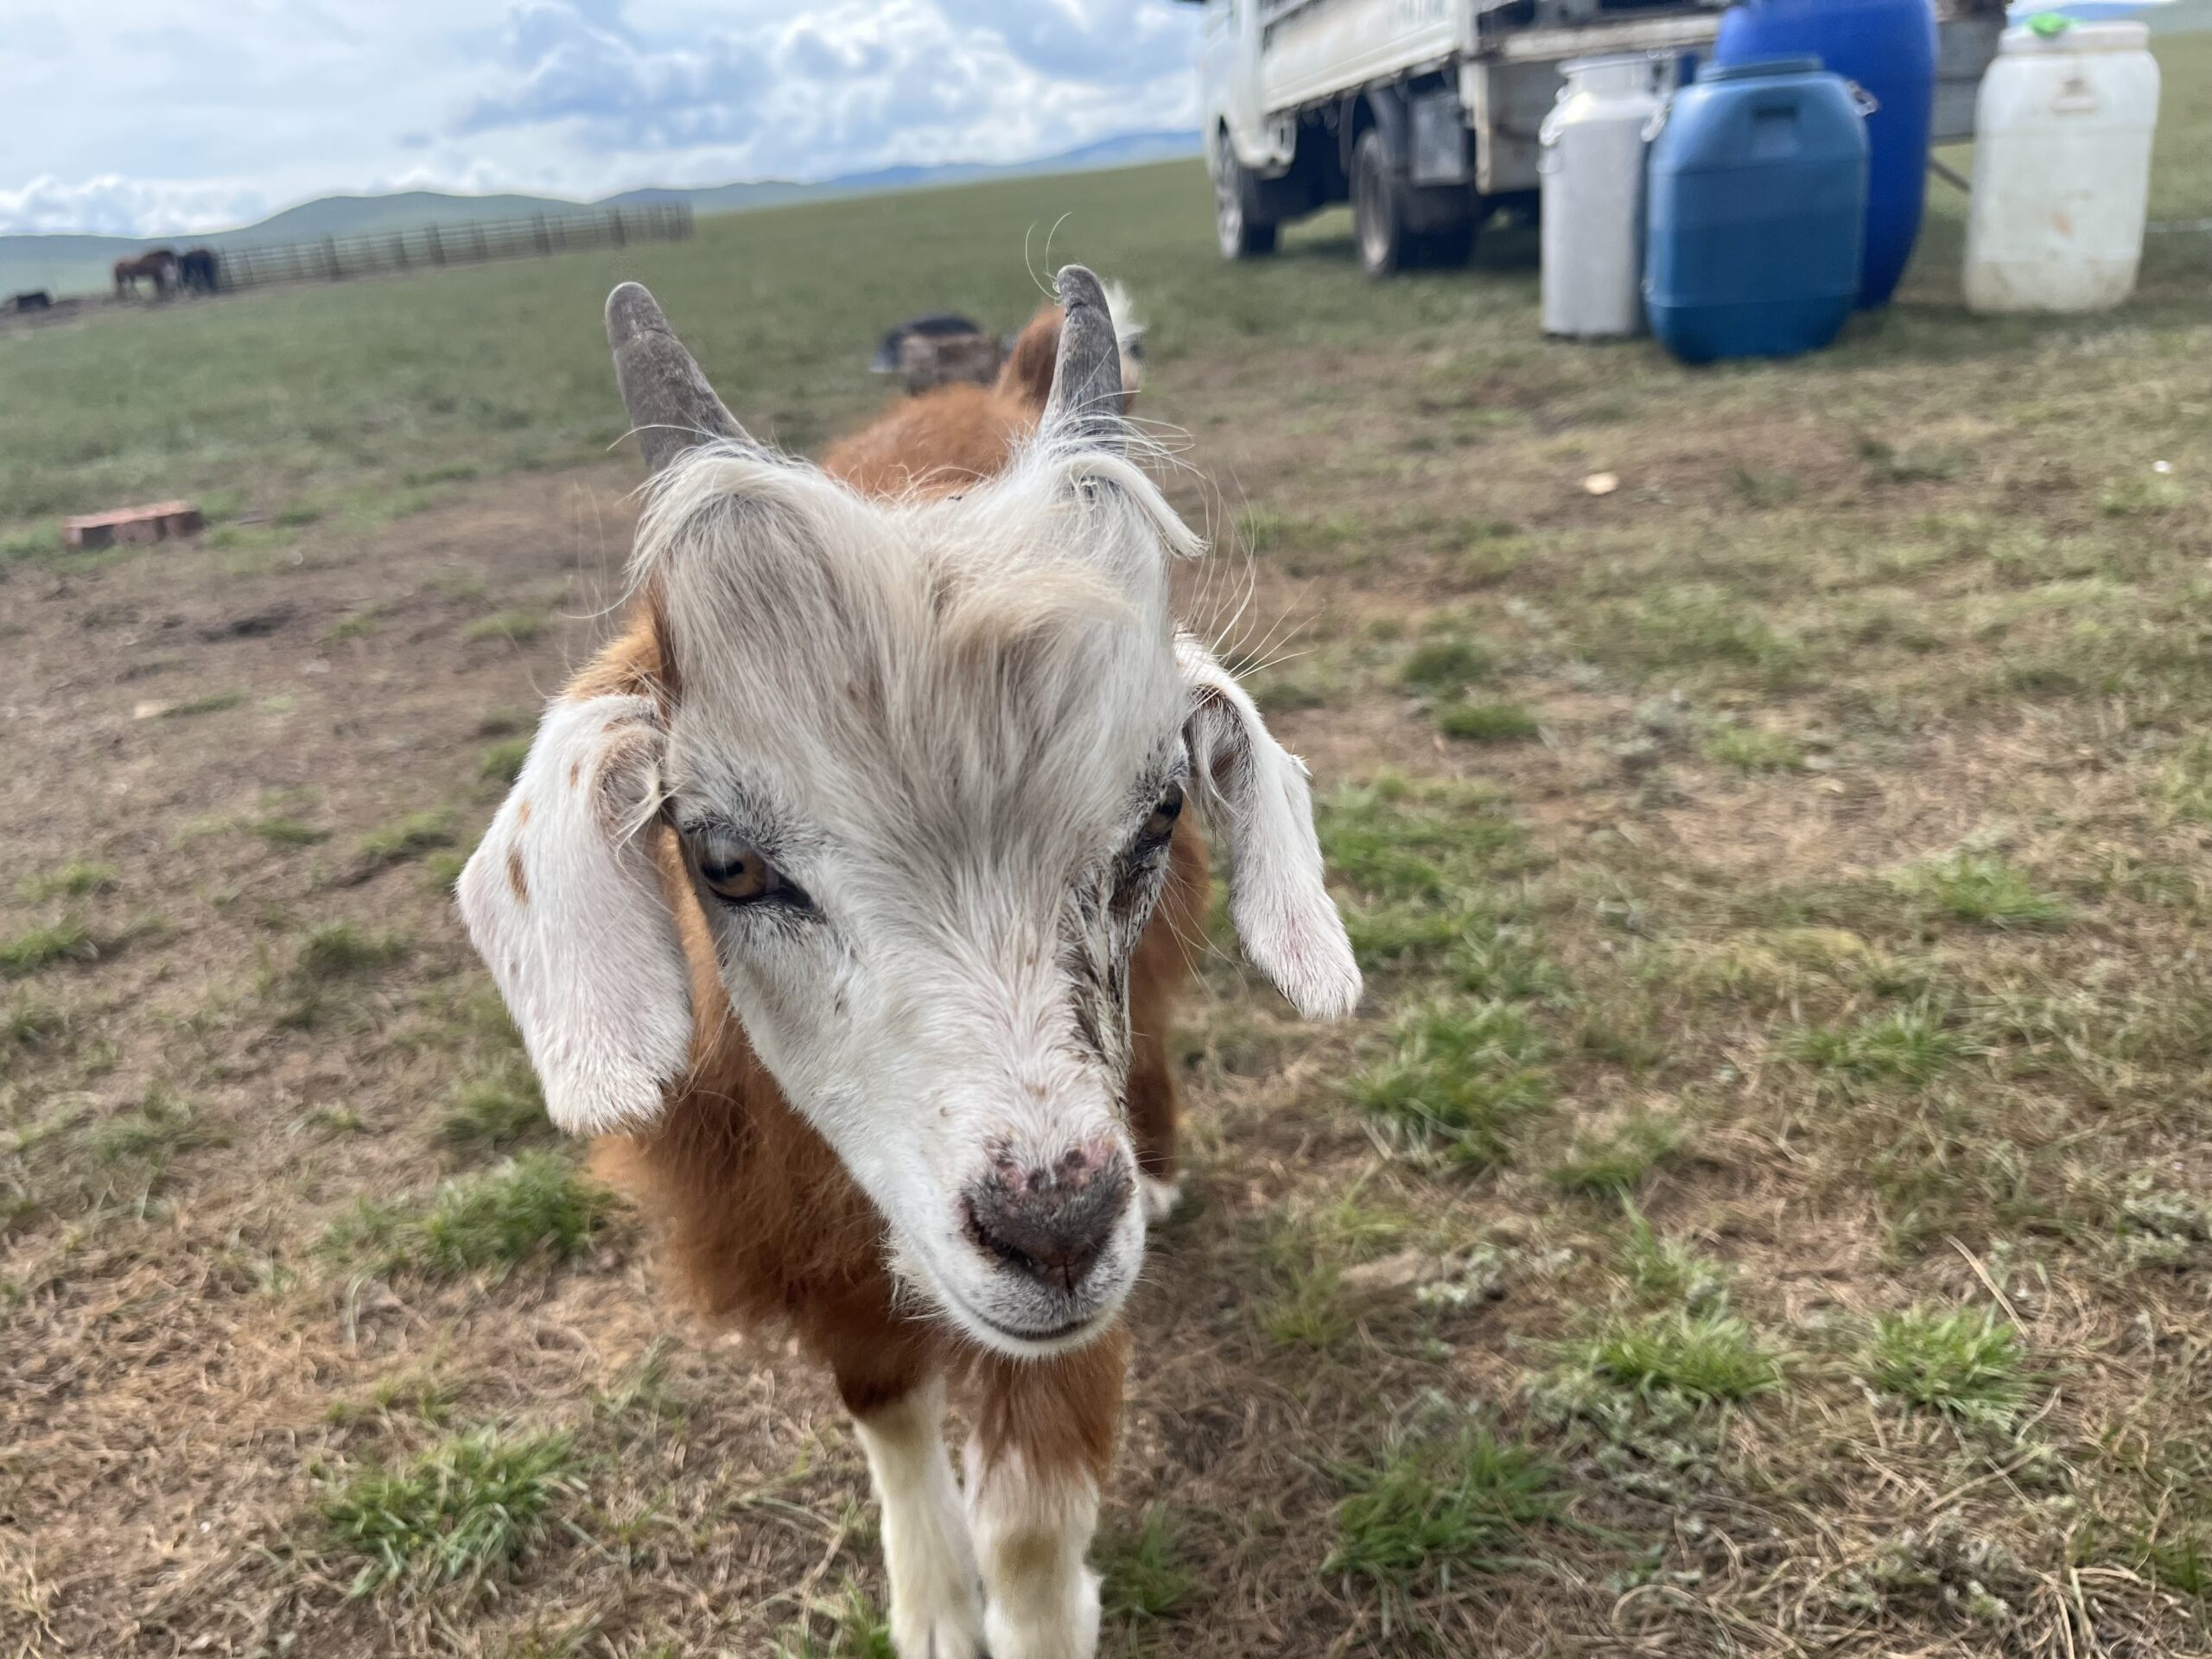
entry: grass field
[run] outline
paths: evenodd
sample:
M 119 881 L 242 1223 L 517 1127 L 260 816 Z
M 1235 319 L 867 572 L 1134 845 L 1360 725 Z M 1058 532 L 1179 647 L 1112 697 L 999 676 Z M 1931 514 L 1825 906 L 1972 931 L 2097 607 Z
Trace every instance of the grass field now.
M 1192 1192 L 1133 1308 L 1140 1357 L 1103 1538 L 1109 1653 L 1241 1658 L 1427 1654 L 2158 1656 L 2212 1653 L 2212 238 L 2154 236 L 2133 304 L 2082 321 L 1975 320 L 1957 306 L 1958 201 L 1942 194 L 1902 302 L 1814 360 L 1688 372 L 1643 344 L 1591 350 L 1542 341 L 1526 238 L 1493 237 L 1471 273 L 1364 285 L 1338 219 L 1303 229 L 1270 266 L 1220 268 L 1196 171 L 1175 167 L 739 216 L 681 247 L 245 297 L 0 338 L 0 684 L 13 777 L 0 822 L 0 1655 L 886 1656 L 862 1466 L 830 1390 L 778 1348 L 688 1324 L 658 1301 L 650 1233 L 558 1144 L 442 890 L 513 771 L 537 702 L 603 633 L 631 512 L 597 309 L 612 278 L 645 277 L 754 429 L 814 447 L 883 395 L 861 366 L 884 326 L 946 305 L 1012 326 L 1035 302 L 1031 268 L 1080 257 L 1132 283 L 1154 316 L 1147 416 L 1189 434 L 1177 499 L 1224 549 L 1192 610 L 1225 623 L 1280 733 L 1314 766 L 1332 866 L 1371 986 L 1351 1028 L 1302 1028 L 1224 952 L 1209 964 L 1179 1051 L 1193 1108 Z M 2212 216 L 2212 39 L 2167 40 L 2156 219 Z M 55 554 L 54 518 L 115 500 L 199 493 L 217 520 L 204 545 L 116 556 Z

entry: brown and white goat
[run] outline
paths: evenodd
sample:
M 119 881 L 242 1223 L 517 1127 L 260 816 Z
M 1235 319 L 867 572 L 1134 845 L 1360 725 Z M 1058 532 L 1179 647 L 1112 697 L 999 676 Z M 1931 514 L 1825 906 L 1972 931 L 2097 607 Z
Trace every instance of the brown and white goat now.
M 1173 1199 L 1174 1096 L 1164 1023 L 1202 922 L 1206 856 L 1183 810 L 1186 794 L 1230 855 L 1230 911 L 1248 955 L 1308 1015 L 1340 1016 L 1357 1001 L 1359 976 L 1323 879 L 1304 768 L 1269 737 L 1249 696 L 1169 613 L 1168 556 L 1198 546 L 1128 449 L 1120 355 L 1104 295 L 1088 270 L 1066 269 L 1042 404 L 1008 380 L 962 437 L 910 429 L 893 465 L 821 469 L 756 446 L 721 404 L 643 288 L 616 289 L 607 311 L 618 380 L 653 475 L 633 561 L 636 605 L 623 631 L 549 708 L 518 780 L 460 881 L 461 910 L 522 1033 L 557 1124 L 599 1138 L 598 1164 L 665 1227 L 677 1279 L 713 1315 L 785 1325 L 836 1376 L 881 1499 L 893 1643 L 904 1659 L 1077 1659 L 1096 1649 L 1099 1587 L 1084 1561 L 1115 1437 L 1127 1345 L 1116 1316 L 1140 1269 L 1149 1211 Z M 948 1379 L 976 1392 L 963 1497 L 942 1440 Z

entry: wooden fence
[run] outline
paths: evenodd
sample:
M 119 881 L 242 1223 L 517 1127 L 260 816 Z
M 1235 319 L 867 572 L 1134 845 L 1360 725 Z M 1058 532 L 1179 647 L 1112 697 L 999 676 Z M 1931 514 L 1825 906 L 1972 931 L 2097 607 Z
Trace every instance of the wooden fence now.
M 226 248 L 218 251 L 218 287 L 236 289 L 282 283 L 327 280 L 629 245 L 687 239 L 693 233 L 693 210 L 687 201 L 415 228 L 394 232 L 331 237 L 287 244 Z

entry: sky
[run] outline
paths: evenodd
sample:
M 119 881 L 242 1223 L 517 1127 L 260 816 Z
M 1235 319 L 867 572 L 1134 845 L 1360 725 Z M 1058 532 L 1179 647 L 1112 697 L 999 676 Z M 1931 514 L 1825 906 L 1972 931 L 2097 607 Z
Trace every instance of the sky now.
M 320 194 L 423 188 L 475 193 L 510 190 L 588 199 L 643 185 L 696 186 L 765 177 L 816 179 L 891 164 L 1027 160 L 1125 132 L 1194 126 L 1196 8 L 1170 0 L 0 0 L 0 231 L 166 235 L 234 226 Z

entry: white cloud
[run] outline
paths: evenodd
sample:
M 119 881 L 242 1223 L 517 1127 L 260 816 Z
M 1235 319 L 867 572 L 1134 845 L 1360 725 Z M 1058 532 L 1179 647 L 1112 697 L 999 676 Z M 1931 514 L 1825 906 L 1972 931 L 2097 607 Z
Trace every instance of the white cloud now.
M 0 232 L 77 232 L 125 236 L 185 234 L 221 228 L 263 216 L 270 210 L 267 197 L 257 188 L 231 181 L 138 180 L 110 174 L 69 185 L 51 177 L 38 178 L 18 190 L 0 189 Z
M 1027 159 L 1134 130 L 1186 125 L 1195 121 L 1193 8 L 1165 0 L 228 0 L 220 11 L 179 12 L 169 0 L 109 0 L 37 12 L 40 60 L 0 53 L 0 107 L 11 111 L 8 175 L 0 175 L 0 229 L 190 232 L 325 193 L 394 187 L 529 190 L 588 198 L 643 184 L 696 185 L 761 176 L 818 178 L 890 165 Z M 108 117 L 90 120 L 76 88 L 101 86 Z
M 714 33 L 671 47 L 650 47 L 629 27 L 620 0 L 530 0 L 512 7 L 505 37 L 507 84 L 475 101 L 452 130 L 461 135 L 574 119 L 588 123 L 600 134 L 632 149 L 713 142 L 752 130 L 752 105 L 766 78 L 767 67 L 758 52 L 732 35 Z

